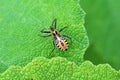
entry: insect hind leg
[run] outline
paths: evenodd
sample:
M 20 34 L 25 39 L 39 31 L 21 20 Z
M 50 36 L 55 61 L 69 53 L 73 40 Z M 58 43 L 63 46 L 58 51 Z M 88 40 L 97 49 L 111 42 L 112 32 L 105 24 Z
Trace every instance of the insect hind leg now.
M 54 48 L 52 50 L 49 54 L 50 57 L 52 53 L 55 49 L 55 43 L 53 39 L 53 44 Z

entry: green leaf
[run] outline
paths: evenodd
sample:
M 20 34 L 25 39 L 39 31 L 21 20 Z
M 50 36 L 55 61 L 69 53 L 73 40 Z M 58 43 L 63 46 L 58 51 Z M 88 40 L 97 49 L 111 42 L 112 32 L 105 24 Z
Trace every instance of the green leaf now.
M 110 65 L 106 64 L 101 64 L 97 66 L 93 65 L 90 61 L 86 61 L 84 62 L 79 66 L 78 66 L 73 62 L 68 61 L 64 58 L 58 57 L 50 59 L 44 58 L 45 57 L 40 57 L 33 60 L 33 61 L 26 66 L 25 67 L 13 66 L 11 67 L 6 71 L 0 75 L 0 79 L 3 80 L 17 80 L 15 79 L 20 80 L 48 80 L 46 79 L 52 80 L 56 80 L 54 79 L 59 80 L 120 80 L 120 73 L 119 71 L 115 71 Z
M 47 38 L 43 38 L 39 36 L 38 35 L 38 34 L 42 35 L 39 30 L 45 29 L 49 30 L 49 28 L 51 25 L 54 18 L 58 19 L 57 20 L 57 30 L 65 26 L 68 26 L 68 28 L 64 30 L 61 34 L 65 34 L 71 37 L 73 43 L 68 45 L 70 46 L 69 47 L 68 51 L 62 51 L 58 48 L 56 48 L 51 57 L 59 56 L 64 57 L 66 57 L 67 60 L 77 62 L 75 63 L 80 64 L 83 60 L 83 56 L 85 51 L 88 46 L 88 39 L 84 26 L 83 27 L 85 13 L 84 12 L 80 6 L 78 0 L 30 0 L 0 0 L 0 48 L 0 72 L 2 72 L 6 70 L 9 66 L 13 65 L 17 65 L 24 66 L 34 58 L 40 56 L 48 57 L 49 54 L 53 48 L 53 46 L 52 42 L 54 38 L 53 37 Z M 70 40 L 66 38 L 68 42 L 69 44 Z
M 98 64 L 102 63 L 106 63 L 106 62 L 110 64 L 117 69 L 120 69 L 120 44 L 119 46 L 120 40 L 120 36 L 119 38 L 120 30 L 120 9 L 120 4 L 119 6 L 120 0 L 81 0 L 81 3 L 82 7 L 85 11 L 87 13 L 85 21 L 85 26 L 87 30 L 90 41 L 90 47 L 89 47 L 85 56 L 85 59 L 88 59 L 92 61 L 93 63 Z

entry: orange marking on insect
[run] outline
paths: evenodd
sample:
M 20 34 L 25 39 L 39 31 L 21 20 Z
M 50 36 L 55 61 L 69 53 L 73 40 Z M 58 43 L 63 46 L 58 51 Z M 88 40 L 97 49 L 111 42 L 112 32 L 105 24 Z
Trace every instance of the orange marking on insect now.
M 57 29 L 52 28 L 54 29 L 51 29 L 51 32 L 54 37 L 55 41 L 56 41 L 56 45 L 62 50 L 64 51 L 68 49 L 68 45 L 66 41 L 56 30 Z
M 66 41 L 64 40 L 63 40 L 59 41 L 59 43 L 57 45 L 60 49 L 64 51 L 68 49 L 68 45 Z

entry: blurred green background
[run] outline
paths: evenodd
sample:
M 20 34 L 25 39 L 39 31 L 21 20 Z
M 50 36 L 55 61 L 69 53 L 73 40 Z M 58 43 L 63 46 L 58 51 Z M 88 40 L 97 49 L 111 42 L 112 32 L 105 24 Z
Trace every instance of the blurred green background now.
M 81 0 L 80 3 L 82 7 L 86 13 L 85 22 L 85 27 L 86 27 L 90 42 L 90 45 L 84 57 L 85 57 L 85 60 L 89 60 L 93 62 L 95 64 L 108 63 L 114 68 L 118 70 L 120 69 L 120 0 Z

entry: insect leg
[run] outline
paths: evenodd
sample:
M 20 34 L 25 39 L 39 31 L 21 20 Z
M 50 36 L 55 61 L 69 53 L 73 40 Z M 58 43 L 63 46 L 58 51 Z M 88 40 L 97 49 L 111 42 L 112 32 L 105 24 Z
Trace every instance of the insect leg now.
M 53 39 L 53 43 L 54 47 L 50 53 L 49 55 L 50 57 L 55 48 L 55 43 Z
M 62 28 L 58 31 L 61 32 L 62 31 L 66 28 L 68 27 L 66 26 Z
M 69 38 L 72 45 L 72 38 L 66 35 L 61 35 L 68 38 Z
M 49 31 L 41 30 L 41 33 L 52 33 Z
M 38 35 L 38 36 L 46 38 L 46 37 L 50 37 L 52 35 L 50 34 L 45 36 Z
M 52 26 L 53 27 L 56 29 L 56 17 L 53 21 Z

